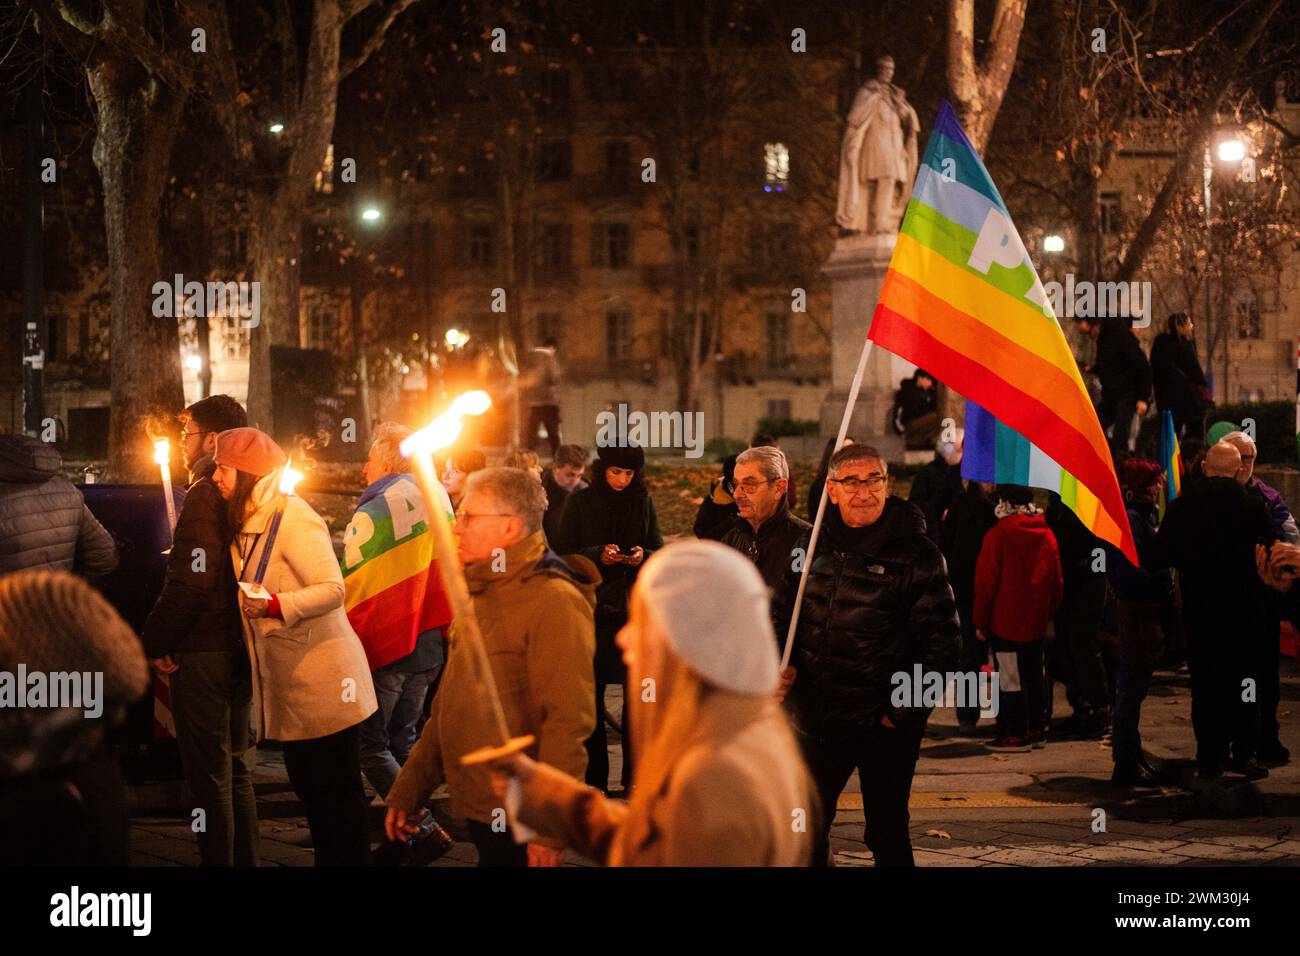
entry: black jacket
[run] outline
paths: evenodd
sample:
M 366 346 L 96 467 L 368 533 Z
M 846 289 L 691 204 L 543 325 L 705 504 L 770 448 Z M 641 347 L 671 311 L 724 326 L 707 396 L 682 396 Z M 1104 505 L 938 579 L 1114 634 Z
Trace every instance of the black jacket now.
M 970 481 L 962 494 L 951 506 L 941 525 L 940 547 L 946 559 L 950 583 L 959 604 L 968 605 L 973 603 L 975 571 L 985 535 L 997 523 L 994 501 L 979 488 L 978 482 Z
M 891 495 L 879 520 L 864 529 L 848 529 L 836 510 L 828 510 L 809 572 L 791 663 L 798 670 L 790 697 L 799 727 L 809 735 L 838 738 L 849 737 L 878 726 L 886 713 L 897 726 L 921 724 L 928 718 L 928 709 L 892 706 L 893 675 L 902 672 L 911 675 L 915 663 L 925 672 L 954 671 L 960 652 L 960 627 L 941 552 L 925 535 L 924 519 L 916 507 Z M 773 599 L 773 620 L 779 640 L 784 640 L 800 575 L 792 570 Z
M 143 628 L 144 649 L 149 658 L 160 658 L 178 651 L 230 651 L 244 648 L 237 600 L 238 588 L 228 549 L 229 540 L 226 503 L 210 476 L 213 470 L 210 463 L 198 472 L 203 475 L 188 490 L 178 519 L 162 591 Z
M 1064 504 L 1057 493 L 1051 493 L 1045 513 L 1045 519 L 1057 540 L 1065 588 L 1069 590 L 1086 576 L 1093 574 L 1094 550 L 1104 545 L 1081 521 L 1073 510 Z
M 601 552 L 606 544 L 614 544 L 629 548 L 636 546 L 645 549 L 646 562 L 655 551 L 663 547 L 663 537 L 659 532 L 659 520 L 654 513 L 654 499 L 645 494 L 645 507 L 636 528 L 619 528 L 607 494 L 594 484 L 572 493 L 564 504 L 564 514 L 559 531 L 551 545 L 556 554 L 580 554 L 591 561 L 601 574 L 601 583 L 595 589 L 595 620 L 599 632 L 605 619 L 614 624 L 619 616 L 627 618 L 628 594 L 645 560 L 637 568 L 626 564 L 601 564 Z
M 22 435 L 0 435 L 0 573 L 28 570 L 70 571 L 90 575 L 110 574 L 119 564 L 114 540 L 86 506 L 81 492 L 59 473 L 62 461 L 55 447 Z
M 1197 355 L 1195 343 L 1175 333 L 1166 332 L 1156 337 L 1152 345 L 1150 360 L 1156 403 L 1160 411 L 1170 410 L 1176 418 L 1195 416 L 1206 404 L 1206 379 Z
M 928 535 L 936 545 L 940 544 L 942 519 L 945 513 L 964 492 L 960 465 L 950 465 L 937 452 L 934 459 L 917 474 L 909 493 L 908 500 L 917 505 L 925 516 Z
M 1179 571 L 1185 621 L 1190 635 L 1200 635 L 1226 650 L 1262 640 L 1272 621 L 1272 647 L 1277 648 L 1276 620 L 1278 597 L 1258 578 L 1254 549 L 1256 544 L 1271 545 L 1274 537 L 1266 506 L 1232 478 L 1206 477 L 1185 486 L 1180 496 L 1170 503 L 1156 536 L 1152 567 L 1174 567 Z
M 721 539 L 722 543 L 743 553 L 755 563 L 769 589 L 776 588 L 791 571 L 794 550 L 810 529 L 810 524 L 792 513 L 783 499 L 773 515 L 761 525 L 756 534 L 748 520 L 739 519 Z
M 543 527 L 549 544 L 553 545 L 559 534 L 564 507 L 571 492 L 561 486 L 555 481 L 551 468 L 547 468 L 543 473 L 542 484 L 547 494 L 548 503 L 543 519 Z M 587 483 L 583 480 L 575 491 L 587 487 Z
M 1112 404 L 1128 401 L 1150 401 L 1152 385 L 1152 369 L 1138 340 L 1122 320 L 1109 318 L 1104 320 L 1097 342 L 1096 357 L 1093 368 L 1101 384 L 1103 403 Z
M 893 407 L 891 411 L 891 418 L 895 431 L 901 435 L 906 424 L 926 414 L 937 411 L 937 394 L 935 388 L 924 389 L 913 379 L 903 380 L 895 394 Z

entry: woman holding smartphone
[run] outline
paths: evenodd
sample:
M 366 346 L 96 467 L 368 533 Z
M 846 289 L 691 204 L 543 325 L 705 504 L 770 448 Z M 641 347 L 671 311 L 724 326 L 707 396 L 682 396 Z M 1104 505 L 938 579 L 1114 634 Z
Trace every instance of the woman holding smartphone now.
M 644 482 L 644 450 L 636 446 L 598 447 L 591 485 L 572 493 L 566 502 L 554 549 L 561 554 L 581 554 L 596 563 L 602 576 L 595 613 L 596 645 L 595 665 L 597 726 L 587 744 L 588 760 L 586 783 L 604 792 L 608 792 L 609 764 L 603 707 L 606 685 L 625 682 L 625 669 L 615 638 L 627 621 L 629 593 L 645 558 L 663 546 L 653 503 Z M 623 748 L 622 784 L 625 790 L 632 779 L 626 689 L 622 732 Z
M 217 436 L 214 480 L 229 508 L 230 550 L 239 582 L 251 585 L 264 567 L 261 583 L 267 597 L 253 597 L 241 587 L 240 604 L 245 641 L 252 666 L 253 700 L 258 737 L 282 741 L 285 765 L 292 787 L 305 806 L 318 865 L 364 865 L 370 857 L 365 815 L 367 801 L 361 781 L 359 737 L 361 723 L 378 709 L 365 653 L 343 610 L 344 584 L 326 524 L 302 498 L 278 492 L 285 454 L 269 436 L 255 428 L 235 428 Z M 273 515 L 283 505 L 283 517 L 267 554 Z

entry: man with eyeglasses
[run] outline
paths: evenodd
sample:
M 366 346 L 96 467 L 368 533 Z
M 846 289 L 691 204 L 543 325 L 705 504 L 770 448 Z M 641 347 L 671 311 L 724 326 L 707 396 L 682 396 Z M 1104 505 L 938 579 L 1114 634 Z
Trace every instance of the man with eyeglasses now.
M 792 656 L 779 693 L 788 693 L 799 742 L 819 793 L 821 812 L 814 862 L 830 864 L 829 835 L 840 793 L 856 768 L 860 777 L 866 840 L 878 866 L 914 866 L 909 834 L 908 798 L 922 736 L 930 710 L 910 694 L 897 694 L 899 674 L 906 678 L 901 687 L 915 683 L 915 671 L 946 674 L 956 669 L 960 651 L 960 627 L 943 557 L 925 533 L 925 520 L 916 506 L 889 494 L 887 464 L 871 446 L 856 444 L 839 449 L 830 459 L 828 483 L 830 503 L 808 574 Z M 773 620 L 780 640 L 786 635 L 801 574 L 791 568 L 773 599 Z M 796 545 L 807 554 L 807 535 Z
M 528 473 L 513 468 L 486 468 L 470 475 L 456 516 L 460 558 L 510 735 L 536 737 L 526 754 L 582 780 L 587 762 L 585 742 L 595 729 L 594 625 L 595 587 L 601 578 L 592 560 L 580 555 L 559 556 L 547 546 L 542 526 L 547 494 Z M 387 796 L 386 833 L 394 841 L 419 831 L 413 820 L 434 790 L 445 781 L 450 791 L 452 816 L 466 821 L 469 834 L 479 851 L 479 866 L 559 866 L 563 859 L 563 844 L 542 838 L 521 846 L 500 826 L 502 801 L 495 795 L 485 766 L 462 766 L 461 757 L 479 748 L 502 743 L 481 685 L 472 650 L 458 642 L 453 628 L 449 657 L 425 728 Z
M 798 541 L 811 527 L 808 523 L 790 512 L 787 499 L 789 469 L 784 453 L 777 447 L 759 446 L 744 451 L 736 459 L 734 475 L 725 489 L 735 500 L 741 519 L 723 536 L 722 543 L 745 554 L 755 563 L 768 587 L 774 589 L 791 570 L 794 560 L 793 551 Z
M 227 553 L 230 538 L 226 504 L 212 478 L 217 435 L 224 430 L 246 427 L 246 411 L 229 395 L 214 395 L 188 406 L 180 416 L 182 457 L 191 479 L 178 519 L 163 589 L 143 628 L 143 646 L 155 672 L 170 675 L 171 703 L 182 767 L 197 807 L 205 810 L 206 826 L 197 836 L 203 866 L 256 866 L 258 857 L 258 826 L 252 780 L 256 754 L 250 734 L 252 697 L 251 671 L 243 638 L 234 571 Z

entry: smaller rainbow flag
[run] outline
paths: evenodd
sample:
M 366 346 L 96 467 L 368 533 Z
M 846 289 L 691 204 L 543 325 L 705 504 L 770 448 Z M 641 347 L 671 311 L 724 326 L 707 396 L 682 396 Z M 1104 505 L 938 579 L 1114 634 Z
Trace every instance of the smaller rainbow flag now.
M 434 547 L 420 488 L 412 474 L 391 474 L 367 487 L 344 534 L 344 554 L 340 562 L 346 590 L 344 604 L 348 619 L 361 641 L 372 671 L 412 653 L 421 634 L 448 625 L 453 615 L 434 558 Z M 435 491 L 449 516 L 455 512 L 442 485 L 435 484 Z
M 1179 444 L 1171 411 L 1163 411 L 1161 415 L 1160 450 L 1160 463 L 1166 478 L 1165 502 L 1176 500 L 1181 491 L 1181 481 L 1184 468 Z

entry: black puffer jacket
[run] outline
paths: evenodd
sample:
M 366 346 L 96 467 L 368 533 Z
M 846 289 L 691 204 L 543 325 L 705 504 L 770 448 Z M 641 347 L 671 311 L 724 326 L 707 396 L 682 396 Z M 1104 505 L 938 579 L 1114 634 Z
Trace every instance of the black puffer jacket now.
M 1 435 L 0 440 L 0 573 L 28 570 L 74 571 L 86 575 L 103 575 L 115 570 L 119 560 L 113 539 L 86 506 L 81 491 L 59 474 L 61 459 L 55 447 L 22 435 Z
M 879 520 L 864 529 L 847 529 L 836 509 L 829 509 L 809 573 L 791 661 L 797 672 L 790 698 L 800 730 L 817 736 L 846 737 L 878 726 L 886 713 L 896 726 L 914 725 L 928 718 L 928 709 L 891 706 L 892 676 L 900 671 L 910 674 L 918 662 L 924 671 L 948 672 L 957 668 L 961 632 L 942 554 L 926 535 L 924 520 L 916 506 L 890 496 Z M 791 572 L 773 602 L 774 623 L 780 640 L 785 638 L 799 575 Z

